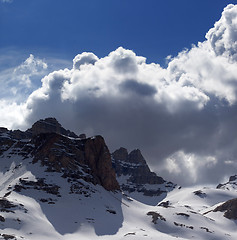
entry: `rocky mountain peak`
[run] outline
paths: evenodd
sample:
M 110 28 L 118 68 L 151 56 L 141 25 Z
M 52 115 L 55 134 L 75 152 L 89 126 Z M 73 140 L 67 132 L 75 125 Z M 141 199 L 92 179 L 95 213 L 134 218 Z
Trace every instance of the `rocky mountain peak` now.
M 76 134 L 68 130 L 64 129 L 60 123 L 55 118 L 49 117 L 51 118 L 41 119 L 33 124 L 31 128 L 27 130 L 27 133 L 31 133 L 33 136 L 37 135 L 41 133 L 56 133 L 64 135 L 70 137 L 74 137 L 74 138 L 78 137 Z
M 134 176 L 140 173 L 138 172 L 141 171 L 140 174 L 142 175 L 149 174 L 150 170 L 145 160 L 140 151 L 141 150 L 134 150 L 129 153 L 128 152 L 126 148 L 121 147 L 113 153 L 112 154 L 113 165 L 118 176 L 125 175 L 132 175 Z M 133 170 L 136 169 L 135 171 Z
M 146 165 L 146 162 L 144 158 L 139 149 L 132 150 L 129 154 L 127 149 L 123 147 L 120 147 L 120 148 L 112 153 L 112 156 L 115 161 L 121 161 L 129 163 L 138 164 L 142 164 Z
M 128 157 L 128 152 L 126 148 L 122 147 L 118 148 L 120 149 L 115 150 L 112 154 L 113 159 L 116 160 L 127 161 Z
M 134 149 L 136 150 L 131 151 L 128 156 L 128 162 L 136 164 L 144 164 L 145 166 L 146 162 L 142 154 L 141 155 L 141 151 L 138 149 Z
M 232 190 L 237 190 L 237 175 L 234 175 L 229 177 L 229 181 L 225 183 L 218 184 L 217 189 L 221 189 Z
M 131 192 L 137 191 L 142 194 L 146 196 L 159 196 L 168 191 L 173 189 L 176 186 L 170 182 L 166 182 L 163 178 L 158 176 L 153 172 L 149 168 L 144 157 L 139 149 L 135 149 L 129 153 L 126 148 L 122 147 L 112 153 L 112 163 L 119 181 L 121 187 L 124 192 L 133 193 Z
M 73 191 L 79 187 L 80 183 L 80 179 L 87 182 L 100 185 L 110 191 L 120 190 L 113 167 L 112 169 L 111 155 L 107 146 L 102 136 L 97 136 L 86 138 L 85 134 L 80 137 L 68 130 L 65 130 L 55 118 L 45 118 L 47 119 L 37 121 L 31 128 L 24 132 L 18 130 L 10 131 L 4 128 L 0 128 L 0 156 L 8 151 L 7 159 L 15 155 L 24 159 L 31 159 L 33 164 L 38 162 L 45 168 L 47 172 L 55 172 L 62 173 L 62 176 L 70 181 L 76 181 L 72 185 Z
M 237 179 L 237 175 L 233 175 L 235 176 L 230 176 L 229 181 L 229 182 L 234 181 L 236 181 Z

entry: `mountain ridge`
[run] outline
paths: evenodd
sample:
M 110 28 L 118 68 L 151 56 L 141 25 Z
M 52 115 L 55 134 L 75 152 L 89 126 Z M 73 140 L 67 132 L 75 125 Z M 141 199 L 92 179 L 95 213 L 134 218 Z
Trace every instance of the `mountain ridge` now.
M 86 180 L 103 186 L 107 190 L 119 190 L 119 186 L 116 180 L 114 171 L 112 168 L 111 160 L 109 151 L 102 136 L 95 136 L 91 138 L 80 139 L 77 135 L 61 127 L 57 120 L 52 118 L 48 118 L 34 123 L 31 129 L 26 131 L 24 136 L 22 131 L 23 139 L 19 139 L 19 135 L 15 136 L 15 131 L 4 131 L 4 134 L 1 139 L 1 144 L 5 147 L 0 149 L 0 152 L 6 151 L 6 146 L 12 147 L 15 143 L 15 151 L 16 151 L 25 158 L 33 155 L 33 163 L 40 161 L 43 166 L 47 165 L 47 171 L 53 171 L 64 172 L 64 176 L 70 175 L 70 169 L 77 173 L 79 178 L 84 176 L 79 169 L 81 167 L 85 175 L 87 175 Z M 68 136 L 62 135 L 62 133 L 68 133 Z M 86 171 L 88 166 L 91 171 Z M 29 141 L 20 141 L 27 139 Z
M 229 182 L 213 187 L 197 187 L 181 188 L 151 172 L 140 150 L 136 149 L 129 153 L 126 148 L 120 148 L 111 154 L 102 136 L 87 137 L 84 135 L 76 136 L 70 131 L 65 129 L 53 118 L 48 118 L 36 124 L 25 132 L 0 128 L 0 239 L 27 240 L 75 240 L 99 239 L 106 240 L 112 238 L 116 240 L 127 239 L 152 239 L 173 240 L 177 238 L 181 240 L 194 239 L 198 240 L 215 239 L 235 240 L 237 236 L 236 230 L 236 205 L 237 193 L 236 189 L 237 179 L 236 175 L 230 177 Z

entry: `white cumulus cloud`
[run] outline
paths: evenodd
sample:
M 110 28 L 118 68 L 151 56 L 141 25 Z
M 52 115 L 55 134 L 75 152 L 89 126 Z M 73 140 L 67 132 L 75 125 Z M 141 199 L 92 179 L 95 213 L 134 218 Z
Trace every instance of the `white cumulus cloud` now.
M 32 54 L 23 62 L 19 65 L 14 67 L 10 67 L 1 71 L 0 72 L 0 81 L 2 88 L 0 95 L 3 98 L 14 99 L 18 102 L 25 100 L 29 95 L 36 87 L 39 84 L 35 84 L 36 80 L 38 82 L 42 76 L 44 76 L 47 72 L 48 67 L 46 62 L 41 59 L 37 58 L 36 59 Z
M 224 56 L 235 62 L 237 61 L 237 17 L 236 13 L 237 9 L 237 5 L 229 4 L 224 10 L 222 14 L 221 19 L 217 22 L 215 24 L 214 28 L 210 29 L 206 36 L 211 45 L 212 49 L 213 49 L 217 56 Z
M 44 73 L 48 66 L 47 65 L 43 60 L 36 58 L 31 54 L 30 55 L 20 66 L 19 66 L 15 68 L 13 73 L 14 77 L 18 79 L 19 83 L 19 84 L 23 85 L 28 88 L 30 88 L 32 84 L 31 79 L 34 76 L 42 75 L 42 73 Z

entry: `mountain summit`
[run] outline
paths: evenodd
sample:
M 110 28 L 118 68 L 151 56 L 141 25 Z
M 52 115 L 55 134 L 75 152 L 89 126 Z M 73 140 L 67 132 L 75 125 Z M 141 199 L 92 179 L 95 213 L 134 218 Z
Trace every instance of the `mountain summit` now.
M 63 173 L 63 176 L 68 178 L 72 175 L 78 179 L 83 179 L 94 184 L 98 184 L 104 187 L 105 189 L 110 191 L 119 190 L 119 186 L 116 179 L 114 171 L 112 168 L 110 153 L 102 136 L 97 136 L 90 138 L 81 139 L 74 133 L 64 129 L 57 121 L 55 118 L 48 118 L 44 120 L 40 120 L 33 124 L 33 126 L 25 132 L 13 131 L 4 131 L 1 137 L 1 145 L 0 152 L 6 152 L 8 158 L 11 158 L 12 154 L 16 153 L 24 158 L 32 158 L 32 163 L 40 162 L 40 164 L 46 167 L 48 172 L 54 172 L 54 171 Z M 22 135 L 22 139 L 18 138 Z
M 34 136 L 43 133 L 56 133 L 70 137 L 77 138 L 78 136 L 74 133 L 68 130 L 64 129 L 60 123 L 54 118 L 47 118 L 43 120 L 40 120 L 34 123 L 31 128 L 27 130 L 27 133 L 31 133 Z
M 157 176 L 154 172 L 151 172 L 140 150 L 136 149 L 128 153 L 126 148 L 122 147 L 112 153 L 112 161 L 118 180 L 120 184 L 121 188 L 126 194 L 131 195 L 136 199 L 151 204 L 154 199 L 154 204 L 157 204 L 158 199 L 163 199 L 167 194 L 169 192 L 174 189 L 176 185 L 170 182 L 165 181 L 162 177 Z

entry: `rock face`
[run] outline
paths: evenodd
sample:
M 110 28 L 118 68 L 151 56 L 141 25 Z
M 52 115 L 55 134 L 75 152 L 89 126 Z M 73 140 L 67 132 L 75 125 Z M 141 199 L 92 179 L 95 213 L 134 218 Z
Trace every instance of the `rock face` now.
M 107 190 L 118 190 L 119 186 L 116 180 L 115 172 L 112 168 L 110 153 L 105 143 L 104 139 L 100 136 L 96 136 L 92 138 L 80 139 L 72 139 L 56 133 L 43 133 L 33 138 L 33 142 L 36 147 L 34 154 L 35 158 L 34 159 L 35 162 L 40 160 L 42 163 L 48 167 L 48 171 L 54 171 L 63 172 L 65 177 L 66 176 L 70 177 L 72 173 L 77 175 L 77 178 L 81 178 L 94 184 L 99 184 Z
M 167 191 L 167 187 L 172 189 L 176 186 L 170 182 L 166 182 L 163 178 L 158 176 L 153 172 L 151 172 L 146 162 L 139 149 L 134 150 L 129 153 L 126 148 L 121 148 L 112 153 L 112 159 L 113 167 L 115 170 L 118 179 L 122 179 L 120 185 L 123 191 L 131 192 L 138 191 L 147 196 L 158 196 Z
M 237 220 L 237 198 L 233 199 L 227 201 L 223 204 L 214 209 L 214 212 L 221 211 L 221 212 L 225 212 L 224 215 L 226 218 L 230 219 Z
M 113 169 L 112 168 L 111 156 L 109 150 L 104 141 L 103 137 L 99 136 L 95 136 L 97 137 L 87 139 L 84 141 L 84 145 L 85 159 L 84 158 L 85 163 L 89 166 L 92 171 L 92 174 L 98 183 L 102 185 L 105 189 L 110 190 L 116 190 L 120 189 L 118 182 L 117 182 L 115 173 Z
M 116 150 L 112 155 L 113 162 L 113 166 L 118 176 L 125 175 L 129 175 L 129 181 L 133 182 L 137 184 L 161 184 L 165 182 L 163 178 L 157 176 L 155 173 L 151 172 L 146 162 L 139 149 L 134 150 L 128 154 L 128 153 L 127 149 L 123 148 Z
M 48 172 L 57 172 L 62 173 L 62 176 L 73 182 L 73 188 L 74 190 L 78 188 L 77 184 L 79 179 L 103 186 L 106 190 L 113 191 L 120 189 L 114 170 L 112 167 L 111 156 L 102 136 L 97 136 L 90 138 L 79 138 L 73 133 L 65 129 L 58 123 L 56 119 L 48 118 L 50 119 L 41 120 L 35 123 L 32 128 L 24 132 L 20 132 L 24 139 L 19 139 L 20 134 L 15 134 L 16 131 L 9 131 L 6 129 L 0 129 L 0 155 L 4 154 L 7 150 L 11 149 L 10 155 L 15 154 L 24 158 L 31 158 L 33 159 L 32 163 L 40 162 L 44 166 Z M 28 137 L 27 140 L 24 138 Z

